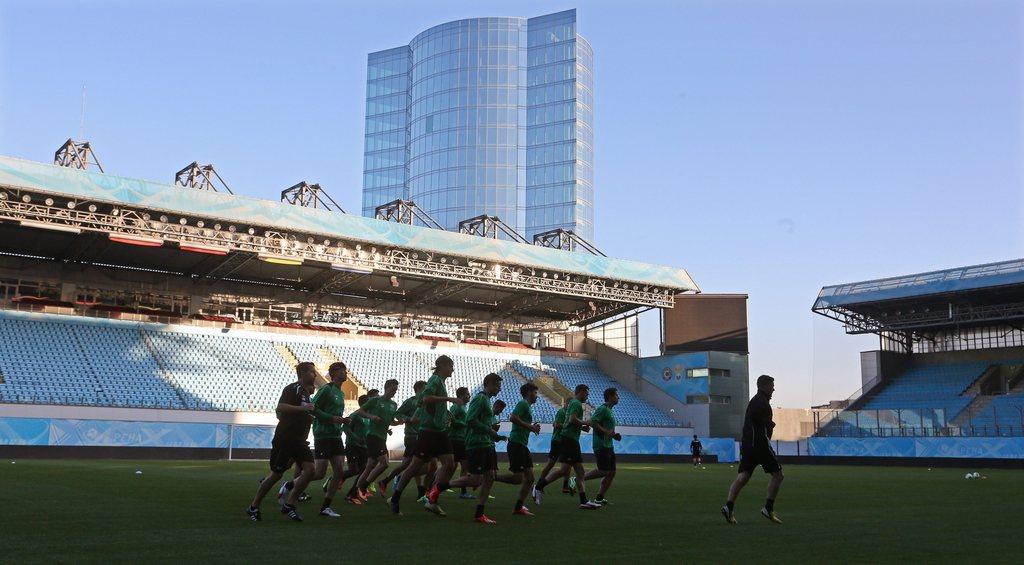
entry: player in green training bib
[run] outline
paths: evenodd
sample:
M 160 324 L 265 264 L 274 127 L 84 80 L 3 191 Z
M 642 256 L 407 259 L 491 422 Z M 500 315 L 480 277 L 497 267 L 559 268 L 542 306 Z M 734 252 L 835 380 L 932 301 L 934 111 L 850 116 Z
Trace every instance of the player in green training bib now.
M 367 499 L 366 491 L 376 478 L 386 471 L 388 467 L 388 452 L 386 439 L 390 432 L 390 427 L 400 424 L 395 418 L 398 406 L 393 398 L 397 392 L 398 386 L 398 379 L 390 379 L 385 382 L 383 395 L 369 398 L 363 407 L 363 411 L 375 416 L 379 419 L 372 422 L 368 431 L 366 440 L 368 455 L 370 461 L 358 480 L 357 489 L 363 499 Z
M 454 362 L 449 356 L 442 355 L 437 358 L 433 372 L 420 396 L 420 403 L 426 413 L 426 418 L 420 423 L 419 436 L 417 440 L 415 457 L 411 464 L 402 474 L 398 484 L 388 502 L 393 514 L 401 514 L 399 503 L 403 490 L 414 477 L 434 458 L 438 460 L 439 466 L 433 478 L 433 485 L 427 495 L 429 499 L 427 509 L 440 516 L 445 516 L 444 512 L 437 504 L 439 495 L 447 489 L 455 468 L 452 444 L 448 434 L 449 419 L 448 414 L 448 403 L 462 402 L 457 398 L 448 396 L 445 381 L 451 377 L 454 371 Z
M 597 464 L 597 468 L 588 472 L 585 476 L 585 480 L 601 478 L 600 488 L 594 502 L 603 506 L 608 504 L 605 495 L 609 489 L 616 474 L 616 458 L 613 441 L 621 441 L 621 435 L 616 432 L 616 422 L 612 409 L 619 403 L 617 388 L 607 388 L 603 393 L 604 403 L 591 414 L 590 423 L 593 429 L 593 448 Z
M 320 388 L 312 398 L 314 418 L 313 423 L 315 471 L 313 480 L 320 480 L 325 476 L 329 463 L 333 479 L 328 483 L 320 512 L 321 516 L 336 518 L 340 516 L 331 507 L 332 500 L 339 487 L 344 474 L 344 458 L 345 448 L 341 437 L 342 427 L 346 420 L 343 416 L 345 399 L 341 387 L 347 379 L 347 369 L 343 362 L 335 362 L 328 369 L 329 382 Z
M 359 505 L 363 502 L 357 491 L 358 478 L 367 466 L 367 455 L 366 438 L 370 423 L 368 418 L 355 413 L 349 416 L 349 420 L 342 429 L 346 439 L 346 455 L 348 468 L 343 476 L 342 483 L 353 476 L 357 478 L 345 497 L 350 504 Z M 362 394 L 358 399 L 358 404 L 360 408 L 364 407 L 369 397 Z
M 537 402 L 538 387 L 529 381 L 520 387 L 521 400 L 517 403 L 510 416 L 510 421 L 512 425 L 507 447 L 510 475 L 498 476 L 498 480 L 512 484 L 521 484 L 513 512 L 514 515 L 533 516 L 532 512 L 524 505 L 524 501 L 529 494 L 534 484 L 533 464 L 532 455 L 528 447 L 530 433 L 539 434 L 541 425 L 533 422 L 532 405 Z
M 405 400 L 398 408 L 396 416 L 404 425 L 404 454 L 400 465 L 389 473 L 387 477 L 378 481 L 377 487 L 379 492 L 386 496 L 388 487 L 391 481 L 400 476 L 411 464 L 416 451 L 416 443 L 419 431 L 419 422 L 412 423 L 413 418 L 420 405 L 421 395 L 426 385 L 426 381 L 416 381 L 413 387 L 414 395 Z
M 562 493 L 572 494 L 576 493 L 569 488 L 568 476 L 563 474 L 550 477 L 548 476 L 557 464 L 560 453 L 561 440 L 560 435 L 565 419 L 565 410 L 571 401 L 573 397 L 567 397 L 563 399 L 562 407 L 557 410 L 554 418 L 553 429 L 551 437 L 547 463 L 539 475 L 540 479 L 547 484 L 554 480 L 557 476 L 561 476 L 563 484 L 562 489 Z M 534 490 L 534 499 L 539 505 L 541 494 Z
M 477 505 L 474 521 L 484 524 L 494 524 L 497 523 L 484 514 L 484 509 L 494 478 L 494 472 L 498 466 L 494 442 L 506 439 L 493 429 L 494 414 L 490 399 L 500 391 L 502 378 L 493 372 L 484 377 L 483 390 L 474 397 L 468 406 L 466 419 L 467 427 L 466 443 L 469 475 L 452 481 L 451 486 L 462 487 L 477 487 Z
M 575 474 L 580 502 L 579 509 L 586 510 L 601 509 L 601 505 L 589 500 L 585 491 L 585 478 L 586 474 L 583 466 L 579 439 L 581 431 L 589 431 L 590 423 L 584 416 L 583 404 L 587 401 L 589 394 L 589 386 L 581 384 L 576 386 L 573 396 L 565 410 L 565 419 L 560 436 L 561 440 L 559 460 L 562 468 L 548 478 L 543 478 L 537 482 L 533 492 L 535 501 L 539 504 L 543 494 L 544 487 L 556 478 L 568 474 L 570 470 Z
M 450 428 L 449 435 L 453 448 L 453 459 L 460 469 L 460 477 L 468 476 L 465 444 L 466 432 L 466 411 L 464 405 L 456 403 L 449 408 L 450 420 Z M 466 405 L 470 400 L 470 394 L 467 387 L 459 387 L 456 391 L 456 396 Z M 475 499 L 474 495 L 467 492 L 466 488 L 462 486 L 459 499 Z

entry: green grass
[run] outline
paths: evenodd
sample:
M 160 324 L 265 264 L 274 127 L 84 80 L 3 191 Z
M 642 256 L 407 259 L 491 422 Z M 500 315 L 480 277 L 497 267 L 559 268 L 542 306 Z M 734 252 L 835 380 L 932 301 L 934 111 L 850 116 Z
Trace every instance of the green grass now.
M 789 466 L 776 508 L 785 524 L 775 526 L 759 516 L 767 480 L 759 471 L 737 503 L 738 526 L 727 526 L 718 511 L 735 470 L 724 464 L 698 471 L 687 465 L 621 464 L 617 482 L 607 496 L 614 505 L 592 512 L 579 511 L 573 498 L 560 494 L 554 484 L 534 519 L 510 516 L 514 488 L 499 484 L 487 512 L 500 523 L 489 528 L 471 522 L 474 502 L 442 498 L 450 516 L 441 519 L 418 509 L 408 492 L 403 501 L 404 517 L 392 517 L 379 497 L 363 508 L 336 503 L 341 519 L 318 518 L 319 490 L 311 489 L 314 499 L 299 506 L 307 521 L 296 525 L 279 514 L 272 496 L 263 503 L 264 521 L 251 524 L 243 512 L 267 466 L 260 462 L 22 460 L 0 463 L 4 510 L 0 515 L 0 562 L 49 561 L 308 562 L 324 560 L 405 563 L 432 561 L 445 563 L 529 561 L 592 562 L 762 561 L 773 562 L 1016 561 L 1024 496 L 1024 473 L 1008 470 L 986 470 L 987 480 L 965 481 L 963 469 Z

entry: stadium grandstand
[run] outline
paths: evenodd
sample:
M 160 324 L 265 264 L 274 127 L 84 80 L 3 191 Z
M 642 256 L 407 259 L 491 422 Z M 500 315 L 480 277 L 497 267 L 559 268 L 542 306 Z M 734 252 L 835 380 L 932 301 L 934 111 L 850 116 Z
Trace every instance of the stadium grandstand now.
M 176 174 L 174 185 L 121 177 L 104 172 L 88 144 L 68 140 L 50 164 L 0 156 L 0 403 L 14 416 L 163 422 L 272 424 L 280 389 L 294 378 L 296 363 L 313 360 L 324 374 L 329 363 L 342 360 L 351 368 L 345 394 L 353 409 L 357 396 L 398 377 L 401 397 L 411 396 L 413 382 L 427 377 L 438 354 L 450 355 L 457 367 L 452 385 L 478 390 L 486 373 L 499 372 L 506 382 L 500 395 L 513 406 L 521 383 L 534 381 L 542 394 L 534 410 L 541 423 L 550 423 L 562 399 L 579 383 L 592 388 L 591 410 L 604 388 L 620 388 L 619 423 L 633 427 L 639 443 L 656 452 L 670 435 L 678 452 L 697 428 L 686 411 L 639 383 L 635 325 L 637 313 L 652 308 L 672 308 L 678 295 L 701 290 L 683 269 L 610 258 L 571 233 L 538 237 L 533 243 L 510 235 L 498 218 L 474 218 L 464 234 L 440 229 L 411 202 L 389 203 L 374 219 L 344 213 L 319 185 L 302 182 L 282 192 L 280 203 L 235 194 L 209 165 L 190 164 Z M 613 343 L 606 328 L 631 324 L 625 346 Z M 595 354 L 595 340 L 617 357 L 612 364 Z
M 819 294 L 812 311 L 842 323 L 849 334 L 873 333 L 879 335 L 880 350 L 861 353 L 862 387 L 848 399 L 815 411 L 816 437 L 1021 437 L 1024 431 L 1024 260 L 1015 260 L 825 287 Z

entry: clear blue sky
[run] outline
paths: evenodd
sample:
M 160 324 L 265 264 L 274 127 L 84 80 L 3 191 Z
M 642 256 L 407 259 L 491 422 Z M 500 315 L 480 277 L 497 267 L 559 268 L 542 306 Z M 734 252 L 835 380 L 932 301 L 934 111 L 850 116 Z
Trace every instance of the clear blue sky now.
M 859 384 L 857 351 L 874 347 L 872 338 L 847 338 L 836 323 L 814 317 L 808 310 L 821 285 L 1022 256 L 1022 138 L 1022 38 L 1024 7 L 1014 1 L 708 2 L 367 2 L 363 3 L 91 2 L 4 1 L 0 6 L 0 154 L 46 160 L 65 138 L 78 135 L 82 84 L 88 85 L 85 131 L 109 172 L 165 180 L 188 161 L 212 162 L 237 192 L 274 199 L 280 190 L 302 179 L 319 182 L 349 211 L 360 207 L 366 53 L 406 43 L 426 27 L 458 18 L 497 15 L 533 16 L 574 7 L 596 54 L 596 243 L 610 255 L 686 267 L 707 292 L 748 292 L 752 374 L 775 374 L 780 404 L 793 407 L 850 394 Z M 657 327 L 651 322 L 644 333 L 645 355 L 657 351 Z

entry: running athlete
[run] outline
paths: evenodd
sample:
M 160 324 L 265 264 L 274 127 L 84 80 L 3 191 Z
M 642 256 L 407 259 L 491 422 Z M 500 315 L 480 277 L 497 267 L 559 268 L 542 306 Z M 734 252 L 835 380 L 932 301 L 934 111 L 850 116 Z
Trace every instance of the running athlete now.
M 694 468 L 702 464 L 702 445 L 696 434 L 695 434 L 692 441 L 690 447 Z
M 532 454 L 528 447 L 530 433 L 539 434 L 541 425 L 533 422 L 532 405 L 537 402 L 538 387 L 531 381 L 519 387 L 522 398 L 514 408 L 510 418 L 512 429 L 508 437 L 507 451 L 512 481 L 502 481 L 521 485 L 513 511 L 513 515 L 533 516 L 532 512 L 524 505 L 524 501 L 531 491 L 534 481 Z
M 362 499 L 357 491 L 358 478 L 366 467 L 367 463 L 367 454 L 366 439 L 370 421 L 367 417 L 361 416 L 361 410 L 349 416 L 349 421 L 342 428 L 346 438 L 346 455 L 348 468 L 339 484 L 352 477 L 357 477 L 345 498 L 350 504 L 361 505 Z M 358 404 L 361 409 L 368 399 L 367 395 L 361 395 L 358 399 Z
M 419 437 L 417 441 L 417 450 L 413 462 L 402 474 L 398 485 L 389 501 L 392 512 L 400 515 L 400 500 L 402 492 L 411 479 L 434 458 L 438 458 L 439 466 L 433 478 L 433 484 L 428 494 L 428 510 L 440 516 L 445 516 L 444 512 L 437 504 L 440 493 L 448 489 L 450 481 L 455 469 L 452 444 L 448 435 L 449 420 L 447 402 L 457 403 L 462 401 L 457 397 L 449 397 L 444 383 L 454 373 L 454 364 L 451 358 L 442 354 L 436 360 L 432 375 L 421 394 L 421 402 L 427 414 L 426 419 L 420 423 Z
M 375 479 L 388 469 L 388 461 L 387 436 L 390 432 L 390 426 L 399 425 L 394 417 L 397 409 L 397 404 L 392 400 L 398 389 L 398 380 L 390 379 L 385 382 L 383 395 L 369 398 L 363 406 L 363 411 L 375 416 L 379 419 L 372 422 L 368 431 L 366 441 L 368 457 L 370 461 L 356 483 L 358 493 L 361 498 L 367 498 L 364 494 Z
M 389 473 L 387 477 L 378 481 L 377 488 L 381 496 L 387 496 L 388 484 L 401 475 L 412 462 L 416 449 L 416 442 L 418 435 L 418 421 L 415 425 L 412 420 L 420 404 L 420 398 L 422 391 L 426 385 L 426 381 L 416 381 L 413 386 L 414 395 L 405 400 L 398 408 L 396 418 L 404 424 L 404 449 L 403 458 L 400 465 Z
M 303 362 L 296 365 L 297 381 L 286 386 L 282 392 L 276 410 L 278 421 L 272 443 L 272 448 L 269 461 L 271 472 L 260 484 L 256 494 L 246 511 L 251 521 L 260 521 L 262 517 L 259 507 L 267 492 L 278 482 L 294 461 L 300 463 L 303 470 L 286 500 L 282 500 L 281 511 L 294 521 L 303 521 L 295 509 L 297 493 L 303 491 L 314 474 L 313 456 L 309 448 L 308 439 L 314 409 L 308 390 L 319 376 L 314 364 L 310 362 Z
M 468 476 L 467 467 L 465 442 L 466 434 L 466 410 L 464 404 L 454 403 L 449 410 L 451 421 L 449 436 L 452 442 L 453 450 L 453 458 L 456 464 L 460 466 L 460 477 Z M 470 400 L 470 394 L 467 387 L 459 387 L 456 391 L 456 397 L 468 404 Z M 459 499 L 476 499 L 474 495 L 467 492 L 466 488 L 462 486 Z
M 586 474 L 583 466 L 579 438 L 581 432 L 589 429 L 589 422 L 584 419 L 583 403 L 587 400 L 589 393 L 589 386 L 580 383 L 575 389 L 573 398 L 566 408 L 566 417 L 561 433 L 561 440 L 559 462 L 562 468 L 555 476 L 561 476 L 567 474 L 570 470 L 575 474 L 580 502 L 579 509 L 586 510 L 600 509 L 601 505 L 589 500 L 586 495 L 584 478 Z M 551 479 L 547 481 L 541 479 L 537 484 L 534 490 L 535 500 L 541 499 L 544 488 Z
M 608 388 L 603 392 L 604 404 L 596 409 L 591 416 L 590 421 L 593 431 L 593 446 L 597 467 L 587 473 L 585 480 L 601 478 L 600 488 L 594 502 L 603 506 L 608 504 L 605 495 L 610 488 L 616 474 L 616 458 L 613 441 L 621 441 L 621 435 L 615 431 L 616 421 L 612 410 L 619 402 L 617 388 Z
M 550 477 L 549 475 L 558 462 L 561 442 L 560 435 L 565 419 L 565 410 L 573 397 L 567 397 L 563 399 L 563 406 L 557 410 L 555 414 L 547 463 L 540 474 L 540 479 L 547 484 L 558 477 Z M 563 478 L 562 492 L 574 494 L 570 490 L 567 475 L 557 475 Z M 536 503 L 540 506 L 541 500 L 541 493 L 534 488 L 533 497 Z
M 756 466 L 760 465 L 766 474 L 771 474 L 765 504 L 761 511 L 762 516 L 774 523 L 782 524 L 780 519 L 774 510 L 774 502 L 784 477 L 782 469 L 770 444 L 773 429 L 772 412 L 769 402 L 774 391 L 774 379 L 767 375 L 760 375 L 757 380 L 758 391 L 750 401 L 746 410 L 740 445 L 740 460 L 738 475 L 730 487 L 726 504 L 721 511 L 728 523 L 735 524 L 734 505 L 736 498 L 750 479 L 752 473 Z
M 494 442 L 507 439 L 494 430 L 492 423 L 494 416 L 490 399 L 500 391 L 502 379 L 499 375 L 492 373 L 484 377 L 483 390 L 474 397 L 467 408 L 467 430 L 466 445 L 469 464 L 469 476 L 452 480 L 452 486 L 479 487 L 477 491 L 477 503 L 474 520 L 483 524 L 497 524 L 483 513 L 494 478 L 494 472 L 498 466 Z
M 344 460 L 345 448 L 341 437 L 343 424 L 348 420 L 343 417 L 345 398 L 340 386 L 347 380 L 346 366 L 340 362 L 335 362 L 328 367 L 329 382 L 318 390 L 312 399 L 315 418 L 313 422 L 315 469 L 313 480 L 322 479 L 326 474 L 328 463 L 336 480 L 332 480 L 328 485 L 319 515 L 334 518 L 341 517 L 331 507 L 332 500 L 344 475 Z

